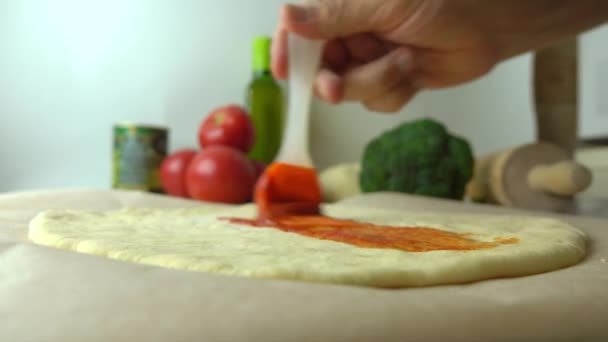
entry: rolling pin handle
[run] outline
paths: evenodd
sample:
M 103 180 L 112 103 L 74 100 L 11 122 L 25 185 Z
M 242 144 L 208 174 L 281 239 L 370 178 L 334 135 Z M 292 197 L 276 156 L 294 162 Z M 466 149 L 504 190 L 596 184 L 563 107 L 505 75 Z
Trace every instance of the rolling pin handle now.
M 538 191 L 542 191 L 561 196 L 572 196 L 585 190 L 591 184 L 592 176 L 590 171 L 584 166 L 573 161 L 564 161 L 549 165 L 542 165 L 534 167 L 528 174 L 528 183 L 530 187 Z

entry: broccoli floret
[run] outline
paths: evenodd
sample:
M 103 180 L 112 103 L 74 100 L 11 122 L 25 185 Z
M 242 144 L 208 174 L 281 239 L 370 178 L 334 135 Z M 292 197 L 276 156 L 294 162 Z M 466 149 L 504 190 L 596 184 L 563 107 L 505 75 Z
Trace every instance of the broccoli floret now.
M 360 184 L 362 192 L 394 191 L 434 197 L 462 199 L 464 194 L 466 184 L 472 177 L 474 161 L 470 145 L 465 139 L 450 134 L 441 123 L 430 119 L 422 119 L 403 124 L 382 134 L 373 140 L 366 146 L 361 163 Z

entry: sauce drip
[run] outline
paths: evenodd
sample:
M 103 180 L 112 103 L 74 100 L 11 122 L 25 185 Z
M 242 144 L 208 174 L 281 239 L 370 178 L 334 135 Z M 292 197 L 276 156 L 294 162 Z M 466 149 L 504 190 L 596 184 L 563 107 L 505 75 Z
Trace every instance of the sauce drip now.
M 224 218 L 232 223 L 246 225 L 254 227 L 272 227 L 286 232 L 300 234 L 308 237 L 345 243 L 365 248 L 377 248 L 396 249 L 411 252 L 422 252 L 442 250 L 458 250 L 462 251 L 487 249 L 506 244 L 513 244 L 519 242 L 517 238 L 499 239 L 489 242 L 477 241 L 464 234 L 459 234 L 433 228 L 419 227 L 403 227 L 383 226 L 349 220 L 344 220 L 318 215 L 307 215 L 305 216 L 281 216 L 270 219 L 261 217 L 257 219 Z

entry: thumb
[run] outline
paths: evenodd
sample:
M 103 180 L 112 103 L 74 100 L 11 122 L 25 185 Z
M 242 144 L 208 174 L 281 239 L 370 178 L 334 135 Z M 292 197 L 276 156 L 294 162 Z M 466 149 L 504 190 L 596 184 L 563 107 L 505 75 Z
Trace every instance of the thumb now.
M 399 20 L 395 17 L 404 15 L 394 7 L 405 1 L 383 0 L 368 0 L 364 1 L 346 0 L 312 0 L 303 5 L 288 4 L 283 6 L 280 19 L 282 28 L 311 39 L 332 39 L 364 32 L 376 32 L 390 29 L 391 25 Z

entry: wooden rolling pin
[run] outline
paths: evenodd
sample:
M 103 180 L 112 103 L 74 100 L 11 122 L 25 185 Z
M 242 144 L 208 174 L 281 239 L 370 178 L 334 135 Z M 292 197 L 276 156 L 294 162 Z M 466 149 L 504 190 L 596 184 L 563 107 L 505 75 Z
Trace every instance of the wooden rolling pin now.
M 540 142 L 521 146 L 484 157 L 476 161 L 474 178 L 467 187 L 467 197 L 479 201 L 483 201 L 513 207 L 536 210 L 559 211 L 570 205 L 575 195 L 585 190 L 591 184 L 592 178 L 590 171 L 584 166 L 570 159 L 569 152 L 553 144 Z

